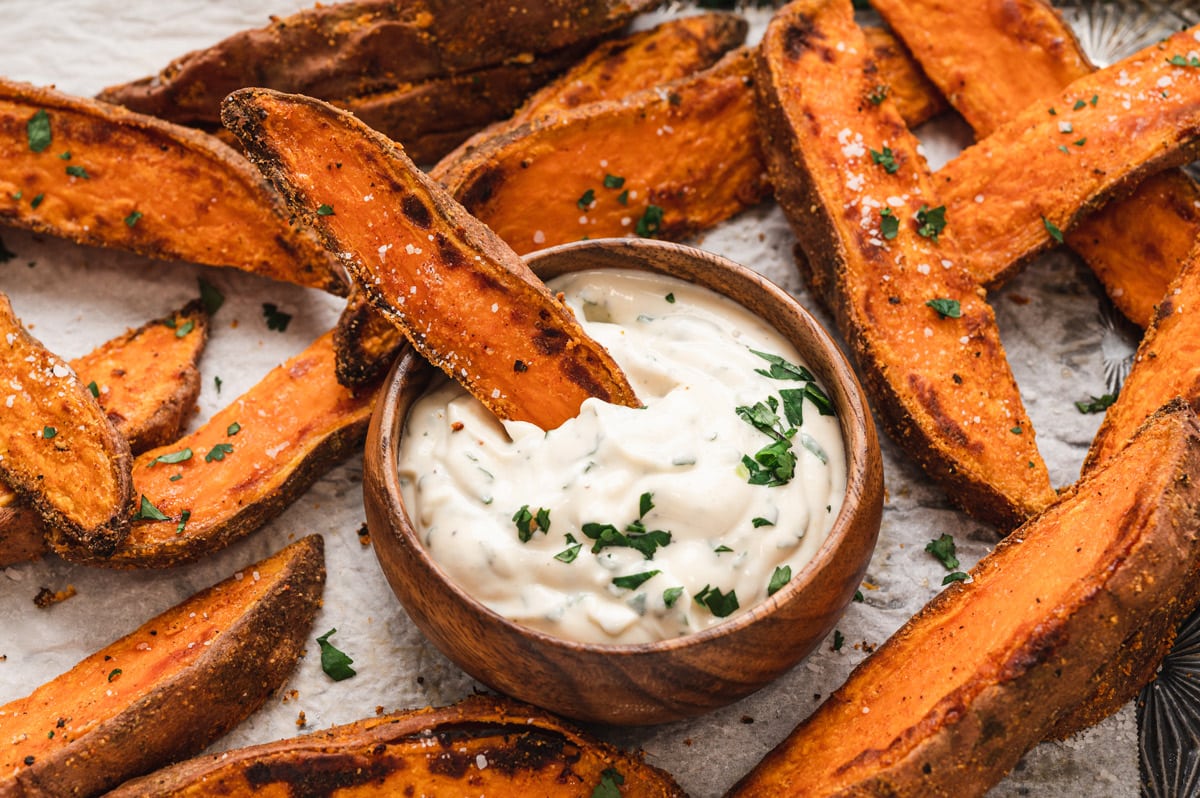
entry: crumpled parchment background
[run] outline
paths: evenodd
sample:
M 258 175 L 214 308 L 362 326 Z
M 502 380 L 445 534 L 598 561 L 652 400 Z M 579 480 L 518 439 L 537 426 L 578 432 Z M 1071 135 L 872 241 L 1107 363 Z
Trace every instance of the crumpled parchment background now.
M 358 676 L 336 684 L 321 672 L 315 641 L 287 684 L 258 712 L 213 747 L 217 750 L 291 736 L 386 711 L 451 702 L 481 688 L 423 639 L 390 592 L 369 546 L 362 546 L 361 461 L 352 456 L 267 527 L 200 563 L 163 572 L 115 572 L 75 566 L 53 558 L 0 570 L 0 703 L 15 699 L 178 601 L 310 532 L 325 536 L 329 579 L 312 638 L 336 627 L 333 642 L 353 657 Z M 124 253 L 92 249 L 11 229 L 0 229 L 3 243 L 18 256 L 0 266 L 0 286 L 33 333 L 63 357 L 75 357 L 124 330 L 160 316 L 197 295 L 198 276 L 220 287 L 228 300 L 216 317 L 203 363 L 204 386 L 193 427 L 253 385 L 261 376 L 334 324 L 339 307 L 336 298 L 228 270 L 152 261 Z M 830 641 L 776 683 L 737 704 L 688 722 L 638 729 L 594 728 L 595 733 L 625 747 L 644 749 L 650 762 L 667 770 L 695 797 L 720 795 L 844 680 L 849 671 L 940 589 L 945 570 L 923 547 L 943 533 L 953 534 L 965 570 L 995 544 L 994 531 L 958 512 L 888 440 L 883 441 L 887 498 L 879 543 L 866 579 L 865 602 L 852 604 L 838 627 L 846 642 L 836 653 Z M 0 75 L 83 95 L 155 72 L 176 56 L 308 5 L 304 0 L 209 0 L 46 0 L 34 4 L 0 0 L 7 45 L 0 59 Z M 1072 402 L 1105 392 L 1102 345 L 1105 336 L 1101 292 L 1084 266 L 1065 253 L 1044 257 L 992 298 L 1010 359 L 1056 487 L 1074 481 L 1100 417 L 1079 414 Z M 1130 707 L 1074 740 L 1040 744 L 991 795 L 1130 796 L 1137 794 L 1136 727 Z M 792 261 L 792 237 L 778 209 L 768 202 L 692 242 L 757 269 L 790 291 L 823 321 L 828 319 L 801 283 Z M 970 139 L 961 123 L 942 120 L 920 131 L 932 164 L 938 165 Z M 42 586 L 57 590 L 73 584 L 79 595 L 49 609 L 35 609 L 32 599 Z M 260 307 L 267 301 L 294 315 L 285 333 L 268 330 Z M 759 36 L 769 12 L 751 9 L 752 37 Z M 647 21 L 681 11 L 672 5 Z

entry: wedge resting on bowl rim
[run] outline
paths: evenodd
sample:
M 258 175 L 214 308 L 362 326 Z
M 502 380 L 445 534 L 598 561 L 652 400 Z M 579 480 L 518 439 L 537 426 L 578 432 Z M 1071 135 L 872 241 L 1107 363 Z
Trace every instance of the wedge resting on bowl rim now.
M 222 116 L 263 171 L 287 198 L 296 213 L 314 225 L 377 309 L 397 322 L 416 349 L 458 382 L 500 418 L 529 421 L 547 430 L 576 415 L 583 400 L 590 397 L 635 407 L 638 402 L 630 385 L 606 351 L 584 333 L 575 318 L 544 286 L 517 255 L 484 224 L 475 219 L 408 159 L 399 147 L 343 111 L 311 98 L 248 88 L 229 95 Z
M 955 219 L 944 214 L 916 141 L 888 99 L 883 96 L 861 30 L 855 25 L 849 2 L 807 2 L 788 5 L 774 16 L 759 51 L 759 109 L 772 183 L 805 255 L 798 260 L 814 289 L 833 311 L 844 338 L 849 342 L 887 429 L 964 510 L 1007 530 L 1050 503 L 1055 496 L 1004 352 L 992 310 L 966 269 L 965 255 L 955 243 Z

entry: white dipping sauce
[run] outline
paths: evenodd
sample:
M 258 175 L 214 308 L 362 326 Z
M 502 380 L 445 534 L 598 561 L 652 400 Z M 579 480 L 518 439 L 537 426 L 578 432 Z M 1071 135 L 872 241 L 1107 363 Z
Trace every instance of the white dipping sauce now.
M 569 274 L 549 285 L 562 293 L 585 328 L 620 364 L 646 408 L 634 409 L 588 399 L 577 417 L 548 433 L 526 422 L 501 422 L 449 380 L 420 399 L 410 412 L 398 459 L 405 505 L 431 555 L 460 587 L 500 614 L 553 635 L 582 642 L 628 644 L 667 639 L 698 631 L 726 619 L 736 595 L 737 614 L 768 597 L 768 586 L 800 571 L 822 544 L 841 506 L 847 476 L 839 424 L 808 397 L 801 398 L 803 423 L 780 447 L 795 454 L 794 476 L 783 486 L 752 484 L 744 456 L 753 457 L 775 440 L 737 412 L 775 398 L 779 430 L 790 431 L 783 396 L 795 402 L 806 381 L 773 379 L 755 372 L 773 367 L 753 349 L 799 365 L 799 355 L 785 339 L 743 307 L 704 288 L 640 271 L 603 270 Z M 530 517 L 549 511 L 549 531 L 525 519 L 525 543 L 513 517 L 524 507 Z M 594 547 L 615 536 L 639 545 Z

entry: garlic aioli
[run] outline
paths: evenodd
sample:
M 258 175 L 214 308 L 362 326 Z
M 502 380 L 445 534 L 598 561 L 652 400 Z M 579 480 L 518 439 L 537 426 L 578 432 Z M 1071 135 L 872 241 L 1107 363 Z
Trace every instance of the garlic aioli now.
M 399 455 L 400 484 L 408 513 L 429 553 L 459 586 L 499 614 L 558 637 L 588 643 L 633 644 L 673 638 L 722 622 L 767 598 L 769 586 L 799 572 L 824 541 L 840 508 L 847 483 L 844 449 L 837 417 L 823 414 L 809 395 L 797 401 L 808 382 L 760 375 L 781 369 L 756 351 L 799 365 L 799 355 L 787 340 L 743 307 L 703 287 L 642 271 L 597 270 L 572 273 L 552 282 L 585 328 L 619 362 L 645 407 L 637 409 L 586 399 L 578 416 L 548 433 L 526 422 L 500 422 L 456 384 L 447 380 L 418 400 L 409 413 Z M 781 448 L 795 455 L 794 476 L 783 485 L 750 484 L 752 470 L 769 482 L 774 472 L 753 459 L 776 439 L 747 420 L 752 407 L 768 411 L 775 402 L 774 427 L 785 434 L 792 427 L 784 411 L 800 403 L 804 421 Z

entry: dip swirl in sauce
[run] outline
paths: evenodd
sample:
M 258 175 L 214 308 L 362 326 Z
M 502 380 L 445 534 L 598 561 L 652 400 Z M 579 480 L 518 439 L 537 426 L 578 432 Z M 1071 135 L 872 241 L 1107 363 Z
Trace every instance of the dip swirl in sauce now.
M 839 425 L 828 400 L 787 340 L 743 307 L 707 289 L 664 276 L 637 271 L 601 270 L 571 273 L 549 284 L 564 297 L 590 335 L 605 346 L 624 370 L 645 406 L 639 410 L 588 399 L 577 417 L 548 432 L 524 422 L 501 422 L 449 380 L 428 391 L 410 410 L 399 456 L 400 481 L 406 507 L 428 552 L 461 588 L 501 615 L 558 637 L 588 643 L 632 644 L 668 639 L 702 630 L 746 610 L 786 584 L 815 555 L 835 520 L 845 492 L 846 467 Z

